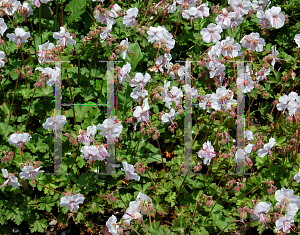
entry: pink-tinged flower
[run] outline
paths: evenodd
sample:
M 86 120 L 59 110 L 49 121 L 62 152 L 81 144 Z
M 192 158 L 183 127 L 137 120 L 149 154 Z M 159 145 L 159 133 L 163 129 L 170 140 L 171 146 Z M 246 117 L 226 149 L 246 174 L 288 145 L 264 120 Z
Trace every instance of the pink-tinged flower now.
M 194 23 L 197 18 L 199 18 L 203 19 L 203 15 L 201 11 L 197 10 L 199 9 L 195 7 L 191 7 L 187 10 L 184 10 L 182 14 L 182 17 L 186 19 L 190 20 L 191 23 Z
M 167 91 L 167 95 L 163 98 L 164 103 L 165 101 L 165 106 L 169 109 L 171 109 L 171 105 L 173 101 L 177 107 L 181 102 L 182 104 L 183 92 L 178 87 L 174 86 L 173 86 L 170 91 Z
M 255 207 L 253 211 L 254 215 L 251 215 L 251 218 L 255 220 L 260 219 L 259 225 L 261 222 L 266 225 L 266 223 L 265 214 L 269 212 L 271 206 L 271 202 L 270 204 L 268 204 L 265 202 L 259 202 Z
M 228 90 L 224 87 L 219 87 L 216 91 L 216 93 L 213 93 L 211 96 L 211 107 L 216 110 L 220 110 L 224 109 L 225 110 L 233 106 L 236 101 L 237 100 L 233 99 L 233 92 L 229 90 Z
M 208 17 L 209 15 L 209 10 L 208 3 L 207 2 L 202 4 L 198 7 L 197 7 L 200 12 L 201 12 L 203 17 Z
M 271 149 L 276 143 L 275 139 L 274 138 L 270 138 L 269 143 L 265 144 L 263 148 L 258 150 L 257 155 L 258 153 L 258 156 L 262 158 L 269 153 L 271 156 Z
M 126 78 L 129 77 L 130 79 L 129 75 L 128 75 L 131 69 L 131 64 L 127 62 L 119 71 L 118 76 L 119 81 L 121 84 L 125 82 Z
M 114 4 L 110 12 L 109 11 L 109 16 L 113 18 L 115 18 L 119 17 L 119 14 L 118 14 L 122 9 L 118 4 Z
M 3 37 L 4 33 L 7 29 L 7 25 L 2 17 L 1 19 L 0 17 L 0 32 Z
M 54 115 L 51 117 L 46 119 L 46 122 L 42 124 L 43 128 L 46 129 L 52 130 L 54 131 L 55 129 L 57 133 L 61 128 L 67 121 L 66 122 L 66 117 L 63 115 L 55 115 L 54 117 Z
M 138 10 L 139 12 L 138 8 L 134 7 L 136 8 L 131 8 L 127 10 L 127 14 L 128 15 L 124 16 L 123 20 L 123 24 L 127 25 L 126 26 L 126 27 L 130 27 L 134 24 L 137 24 L 136 19 L 136 18 L 138 14 Z
M 61 27 L 59 32 L 55 32 L 53 33 L 53 37 L 54 39 L 58 39 L 57 44 L 58 45 L 60 45 L 65 46 L 67 42 L 68 43 L 75 46 L 76 42 L 67 30 L 62 26 Z
M 21 185 L 18 182 L 18 178 L 14 176 L 12 175 L 14 174 L 8 174 L 8 173 L 7 169 L 1 169 L 2 173 L 4 178 L 8 178 L 0 187 L 1 189 L 4 185 L 4 187 L 8 184 L 14 187 L 15 189 L 19 187 Z
M 240 69 L 238 72 L 237 82 L 236 80 L 237 86 L 242 85 L 243 91 L 243 93 L 247 93 L 251 92 L 251 91 L 254 87 L 254 82 L 250 74 L 250 68 L 247 64 L 246 68 L 246 72 L 244 72 L 244 69 Z
M 276 57 L 280 54 L 279 53 L 276 48 L 275 46 L 275 49 L 273 45 L 272 47 L 272 58 L 273 58 L 271 62 L 271 64 L 273 67 L 274 69 L 275 63 L 277 60 L 280 64 L 281 62 L 282 61 L 284 60 L 282 59 L 280 59 Z
M 240 42 L 242 45 L 244 47 L 253 51 L 255 51 L 259 52 L 263 51 L 263 48 L 266 44 L 264 39 L 260 37 L 259 33 L 252 33 L 249 35 L 244 36 Z
M 20 176 L 20 178 L 24 178 L 30 180 L 28 179 L 34 180 L 36 176 L 40 173 L 45 172 L 42 170 L 38 170 L 42 167 L 39 167 L 35 169 L 31 166 L 24 166 L 21 173 L 19 174 Z
M 257 13 L 258 23 L 261 24 L 262 28 L 272 28 L 272 27 L 269 20 L 266 16 L 263 10 L 258 10 Z
M 140 201 L 133 201 L 131 202 L 130 202 L 129 206 L 122 218 L 123 219 L 126 221 L 124 222 L 130 225 L 131 222 L 134 218 L 134 214 L 137 212 L 139 212 Z
M 49 43 L 49 41 L 47 41 L 47 42 L 43 44 L 38 46 L 39 50 L 38 55 L 38 59 L 39 63 L 44 64 L 45 62 L 49 62 L 52 55 L 52 51 L 55 47 L 53 43 Z
M 23 13 L 22 14 L 19 10 L 19 14 L 23 16 L 25 20 L 26 23 L 27 21 L 28 16 L 32 15 L 33 14 L 33 10 L 31 6 L 25 1 L 24 0 L 23 5 L 21 5 L 21 8 Z
M 186 95 L 191 97 L 197 99 L 199 98 L 199 94 L 197 89 L 196 88 L 192 88 L 191 85 L 187 84 L 186 84 L 182 87 L 184 87 L 186 94 Z
M 10 16 L 12 16 L 17 9 L 21 4 L 20 1 L 12 0 L 3 0 L 1 1 L 2 3 L 2 8 L 6 13 L 7 14 Z
M 110 24 L 109 23 L 105 29 L 105 31 L 103 31 L 100 35 L 101 40 L 102 38 L 101 42 L 105 41 L 109 36 L 111 37 L 110 31 L 111 33 L 112 29 L 112 25 Z
M 84 144 L 85 146 L 89 146 L 91 142 L 95 141 L 94 140 L 94 137 L 97 131 L 97 127 L 93 124 L 92 126 L 88 126 L 87 129 L 87 131 L 84 131 L 80 129 L 78 133 L 80 134 L 77 137 L 78 142 Z
M 92 146 L 83 146 L 80 151 L 84 154 L 83 155 L 79 155 L 89 161 L 91 165 L 94 162 L 92 161 L 97 161 L 95 160 L 101 161 L 105 159 L 105 155 L 101 154 L 100 153 L 99 149 L 94 145 Z
M 167 69 L 170 65 L 170 61 L 172 60 L 172 57 L 170 53 L 164 53 L 164 56 L 161 56 L 161 55 L 157 58 L 156 62 L 156 66 L 157 65 L 159 66 L 159 70 L 163 73 L 164 73 L 163 67 Z
M 169 122 L 173 123 L 174 118 L 175 120 L 175 115 L 179 114 L 177 113 L 179 112 L 175 112 L 175 109 L 171 108 L 170 113 L 164 113 L 161 117 L 161 121 L 162 119 L 161 125 L 165 125 L 164 124 Z
M 290 233 L 291 228 L 294 227 L 296 227 L 292 224 L 294 221 L 294 216 L 292 215 L 286 214 L 286 215 L 276 220 L 276 229 L 275 227 L 276 234 L 279 230 L 283 229 L 284 234 L 289 233 Z
M 206 43 L 210 43 L 211 41 L 215 43 L 221 39 L 221 35 L 220 35 L 223 31 L 221 27 L 221 26 L 211 23 L 207 26 L 208 27 L 201 30 L 200 33 L 202 35 L 203 39 Z
M 149 109 L 148 98 L 145 98 L 143 102 L 143 105 L 141 106 L 137 106 L 133 114 L 133 116 L 137 118 L 138 123 L 141 122 L 148 122 L 149 120 Z
M 241 47 L 239 43 L 234 43 L 234 39 L 227 36 L 226 39 L 221 41 L 220 44 L 219 53 L 217 54 L 222 54 L 224 56 L 228 56 L 232 58 L 234 58 L 238 56 L 238 53 L 241 49 Z
M 205 110 L 206 110 L 207 107 L 207 109 L 211 108 L 211 94 L 208 94 L 206 95 L 202 98 L 204 99 L 199 102 L 199 107 Z M 208 112 L 210 112 L 209 109 Z
M 294 178 L 298 184 L 299 182 L 300 184 L 300 168 L 299 171 L 294 177 Z
M 300 206 L 300 197 L 292 194 L 294 194 L 294 191 L 291 189 L 286 189 L 284 186 L 281 190 L 277 190 L 275 193 L 275 199 L 278 201 L 275 206 L 282 205 L 288 206 L 290 203 L 292 207 L 296 207 Z
M 0 51 L 0 68 L 4 66 L 5 64 L 4 60 L 5 58 L 5 53 L 2 51 Z
M 232 8 L 235 12 L 237 17 L 242 16 L 246 14 L 248 14 L 248 13 L 251 9 L 251 2 L 247 0 L 235 0 L 230 2 L 232 3 L 230 4 Z
M 51 86 L 58 82 L 58 79 L 57 79 L 60 75 L 60 69 L 59 67 L 55 67 L 55 69 L 53 69 L 49 67 L 44 68 L 40 67 L 37 67 L 36 70 L 38 70 L 42 72 L 39 76 L 40 80 L 42 79 L 43 81 L 43 83 L 47 83 L 47 85 Z
M 126 162 L 122 162 L 123 166 L 124 167 L 120 169 L 126 173 L 126 176 L 128 180 L 133 179 L 137 181 L 141 180 L 140 179 L 140 176 L 136 175 L 138 174 L 134 172 L 135 170 L 133 165 L 129 164 Z
M 158 36 L 158 33 L 167 29 L 163 28 L 165 27 L 160 26 L 156 27 L 150 26 L 149 31 L 148 29 L 147 33 L 149 36 L 147 38 L 148 41 L 152 43 L 154 42 L 158 42 L 160 40 Z
M 144 89 L 139 89 L 141 88 L 137 87 L 135 88 L 134 88 L 130 95 L 130 97 L 134 100 L 132 101 L 139 102 L 140 102 L 145 99 L 146 96 L 148 96 L 148 91 Z
M 97 128 L 101 130 L 100 135 L 101 135 L 107 138 L 108 143 L 112 143 L 114 139 L 119 137 L 123 129 L 123 127 L 121 123 L 115 123 L 114 120 L 110 119 L 105 119 L 103 123 L 104 124 L 98 124 Z
M 266 6 L 268 2 L 268 0 L 253 0 L 252 2 L 252 6 L 255 11 L 261 10 L 265 10 L 264 9 Z
M 113 235 L 118 235 L 117 230 L 119 228 L 119 224 L 117 224 L 117 218 L 113 215 L 107 220 L 106 225 L 107 229 L 108 227 L 108 232 L 112 234 Z
M 270 21 L 271 26 L 277 29 L 282 28 L 285 22 L 285 17 L 283 13 L 280 13 L 281 9 L 281 7 L 276 7 L 274 6 L 270 9 L 266 10 L 265 14 L 267 19 Z
M 298 47 L 300 48 L 300 34 L 296 34 L 294 38 L 295 41 Z
M 214 151 L 214 147 L 212 146 L 210 141 L 206 141 L 208 142 L 204 143 L 202 148 L 198 153 L 198 157 L 203 158 L 204 158 L 204 164 L 210 165 L 211 161 L 215 156 L 216 158 L 216 153 Z
M 20 147 L 20 151 L 22 151 L 23 146 L 33 137 L 29 136 L 31 135 L 27 133 L 16 133 L 12 134 L 9 138 L 9 140 L 8 140 L 10 144 L 14 145 L 16 147 Z
M 53 0 L 30 0 L 33 4 L 34 6 L 39 8 L 41 4 L 39 3 L 44 3 L 45 4 Z
M 152 199 L 145 194 L 140 192 L 139 193 L 136 199 L 136 202 L 140 202 L 140 206 L 139 209 L 143 209 L 139 211 L 143 214 L 147 214 L 147 206 L 151 206 L 153 207 Z
M 225 8 L 222 9 L 222 14 L 219 14 L 216 19 L 217 20 L 215 20 L 218 25 L 222 27 L 222 29 L 230 28 L 231 26 L 231 22 L 234 17 L 235 19 L 235 13 L 233 12 L 228 13 L 227 9 Z
M 173 35 L 165 29 L 165 30 L 160 31 L 157 35 L 158 41 L 157 39 L 157 44 L 158 42 L 160 47 L 164 45 L 170 50 L 174 48 L 175 44 L 175 39 L 173 39 Z
M 150 73 L 149 75 L 146 71 L 145 75 L 141 74 L 143 73 L 137 72 L 134 78 L 135 79 L 132 79 L 129 83 L 130 86 L 133 87 L 138 87 L 140 89 L 144 89 L 144 88 L 148 82 L 149 82 L 151 78 Z
M 258 81 L 264 81 L 270 73 L 271 69 L 270 71 L 270 68 L 267 69 L 263 68 L 257 73 L 255 73 L 256 79 Z
M 30 33 L 29 32 L 25 32 L 25 30 L 21 28 L 16 28 L 15 31 L 15 33 L 8 33 L 7 36 L 9 39 L 9 41 L 12 41 L 16 43 L 17 44 L 17 48 L 19 48 L 22 43 L 26 43 L 28 40 L 26 39 L 30 37 Z
M 79 205 L 77 204 L 81 204 L 83 203 L 85 198 L 81 195 L 83 194 L 78 193 L 77 195 L 67 196 L 63 196 L 61 199 L 60 204 L 61 206 L 65 206 L 70 209 L 71 209 L 73 213 L 74 213 L 76 209 L 79 209 Z
M 127 54 L 128 48 L 129 47 L 128 38 L 125 39 L 127 40 L 122 40 L 120 44 L 121 50 L 121 51 L 120 55 L 122 59 L 125 59 Z

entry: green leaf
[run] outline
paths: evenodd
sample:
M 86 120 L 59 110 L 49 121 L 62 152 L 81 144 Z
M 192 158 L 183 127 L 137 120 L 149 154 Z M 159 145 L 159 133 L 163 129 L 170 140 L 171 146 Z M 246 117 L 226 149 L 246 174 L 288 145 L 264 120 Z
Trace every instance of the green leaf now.
M 8 135 L 13 132 L 14 132 L 14 131 L 12 126 L 8 126 L 4 123 L 0 123 L 0 134 L 7 139 L 8 139 Z
M 175 205 L 176 192 L 169 192 L 167 196 L 166 195 L 165 200 L 171 204 L 171 207 L 174 207 Z
M 67 16 L 67 20 L 69 24 L 80 19 L 80 17 L 85 11 L 85 9 L 88 4 L 87 0 L 72 0 L 65 8 L 64 10 L 71 13 L 70 14 L 68 18 Z
M 30 231 L 33 232 L 44 232 L 45 230 L 46 227 L 47 229 L 47 220 L 45 219 L 40 219 L 42 220 L 37 220 L 33 222 L 34 223 L 30 225 Z
M 286 137 L 285 136 L 281 136 L 281 138 L 280 136 L 276 142 L 275 146 L 280 146 L 286 141 Z
M 143 57 L 141 51 L 141 49 L 138 43 L 134 43 L 128 46 L 130 47 L 128 49 L 133 53 L 134 53 L 134 56 L 127 53 L 127 55 L 125 59 L 125 65 L 127 62 L 130 63 L 132 68 L 131 71 L 132 72 L 134 71 L 138 63 Z

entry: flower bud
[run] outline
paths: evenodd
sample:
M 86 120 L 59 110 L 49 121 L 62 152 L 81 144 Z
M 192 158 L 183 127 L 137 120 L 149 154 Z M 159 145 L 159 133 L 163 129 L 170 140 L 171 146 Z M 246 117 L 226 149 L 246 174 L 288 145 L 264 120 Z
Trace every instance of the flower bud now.
M 117 229 L 117 233 L 120 235 L 124 234 L 123 233 L 123 229 L 124 228 L 120 227 Z
M 2 164 L 3 163 L 7 160 L 3 157 L 1 159 Z
M 235 186 L 234 189 L 235 192 L 239 192 L 240 188 L 237 186 Z
M 138 224 L 142 222 L 143 219 L 141 213 L 139 212 L 135 212 L 134 214 L 134 218 Z
M 267 69 L 271 66 L 270 65 L 269 63 L 265 63 L 264 66 L 265 69 Z
M 267 190 L 268 194 L 272 194 L 273 191 L 272 188 L 270 188 Z
M 114 202 L 118 201 L 117 200 L 117 199 L 114 195 L 112 198 L 113 203 Z
M 240 217 L 243 221 L 244 220 L 247 218 L 247 212 L 243 211 L 240 213 Z

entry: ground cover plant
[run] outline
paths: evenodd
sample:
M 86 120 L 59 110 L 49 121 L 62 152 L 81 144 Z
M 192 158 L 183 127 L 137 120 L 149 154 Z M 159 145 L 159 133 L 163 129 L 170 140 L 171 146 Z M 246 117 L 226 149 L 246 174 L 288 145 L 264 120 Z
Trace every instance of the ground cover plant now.
M 2 0 L 0 4 L 0 64 L 1 68 L 0 123 L 1 182 L 0 205 L 0 234 L 11 234 L 21 230 L 30 234 L 50 232 L 51 225 L 55 230 L 67 234 L 273 234 L 298 233 L 300 200 L 299 193 L 300 174 L 299 131 L 300 98 L 299 91 L 300 21 L 299 1 L 235 0 L 226 1 L 176 0 L 116 1 L 64 0 L 58 1 L 40 0 L 28 1 Z

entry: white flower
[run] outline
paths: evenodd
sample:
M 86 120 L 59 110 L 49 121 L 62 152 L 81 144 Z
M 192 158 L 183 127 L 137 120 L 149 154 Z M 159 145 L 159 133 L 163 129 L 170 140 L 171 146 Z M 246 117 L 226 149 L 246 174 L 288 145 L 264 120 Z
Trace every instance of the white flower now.
M 164 113 L 161 117 L 161 121 L 162 119 L 161 125 L 165 125 L 164 124 L 169 122 L 173 123 L 174 118 L 175 120 L 175 115 L 179 114 L 178 113 L 177 111 L 175 114 L 175 109 L 171 108 L 170 113 Z
M 294 178 L 298 184 L 299 182 L 300 184 L 300 168 L 299 171 L 294 177 Z
M 287 107 L 289 110 L 289 114 L 290 116 L 294 114 L 300 113 L 300 97 L 298 96 L 296 100 L 290 100 L 287 106 Z
M 281 96 L 279 99 L 279 103 L 277 105 L 277 109 L 280 111 L 285 110 L 287 108 L 289 101 L 294 100 L 294 101 L 297 100 L 298 96 L 299 95 L 295 92 L 291 92 L 288 96 L 286 95 Z
M 44 172 L 43 170 L 38 170 L 42 167 L 39 167 L 35 169 L 31 166 L 24 166 L 21 173 L 19 174 L 20 176 L 20 178 L 24 178 L 29 180 L 29 179 L 33 180 L 38 174 Z
M 136 117 L 138 122 L 148 122 L 149 120 L 149 114 L 148 110 L 149 110 L 148 98 L 145 98 L 143 102 L 143 106 L 141 107 L 142 106 L 137 106 L 133 114 L 134 117 Z
M 42 72 L 42 73 L 38 76 L 43 77 L 47 79 L 47 85 L 51 86 L 55 84 L 55 82 L 58 82 L 57 78 L 60 76 L 60 69 L 59 67 L 55 67 L 55 69 L 53 69 L 49 67 L 44 68 L 38 67 L 35 69 L 38 70 Z
M 26 2 L 23 2 L 22 8 L 23 12 L 22 14 L 20 13 L 25 18 L 25 22 L 26 22 L 29 15 L 33 15 L 33 11 L 32 7 Z
M 0 17 L 0 32 L 3 37 L 4 33 L 7 29 L 7 25 L 2 17 L 1 19 Z
M 269 143 L 265 144 L 263 148 L 258 150 L 257 155 L 258 153 L 258 156 L 262 158 L 269 153 L 271 154 L 271 151 L 270 151 L 273 146 L 274 146 L 276 142 L 274 138 L 270 138 Z
M 73 211 L 71 212 L 75 212 L 75 209 L 79 209 L 79 205 L 77 204 L 81 204 L 83 203 L 85 198 L 81 195 L 83 194 L 78 193 L 77 195 L 67 196 L 62 197 L 60 203 L 61 206 L 65 206 L 70 209 Z
M 172 57 L 170 53 L 164 53 L 164 56 L 161 56 L 161 55 L 157 58 L 156 62 L 156 66 L 157 65 L 159 66 L 159 70 L 163 73 L 164 73 L 163 67 L 165 67 L 167 70 L 170 66 L 170 62 L 172 59 Z
M 222 27 L 222 29 L 230 28 L 231 24 L 231 19 L 235 17 L 235 13 L 233 12 L 228 13 L 227 9 L 225 8 L 222 9 L 222 14 L 219 14 L 216 19 L 217 20 L 215 20 L 218 25 Z
M 124 219 L 126 223 L 130 225 L 131 222 L 134 218 L 134 214 L 137 212 L 139 212 L 139 208 L 140 202 L 138 201 L 134 201 L 130 202 L 129 206 L 122 218 L 123 219 Z
M 118 14 L 122 9 L 118 4 L 114 4 L 110 12 L 109 11 L 109 16 L 115 18 L 116 18 L 120 15 Z
M 147 95 L 148 97 L 148 91 L 144 89 L 139 89 L 141 88 L 137 87 L 135 88 L 134 88 L 130 95 L 130 96 L 135 102 L 139 102 L 145 98 Z
M 131 69 L 131 64 L 130 64 L 127 62 L 120 70 L 118 74 L 118 77 L 119 81 L 121 84 L 125 82 L 126 78 L 130 76 L 128 75 Z
M 290 203 L 292 207 L 296 207 L 300 206 L 300 200 L 299 196 L 293 195 L 294 193 L 295 192 L 291 189 L 286 189 L 284 186 L 281 190 L 277 190 L 275 193 L 275 199 L 278 201 L 275 206 L 282 205 L 288 206 Z
M 234 102 L 235 104 L 237 100 L 233 99 L 233 92 L 229 90 L 222 86 L 217 89 L 215 93 L 212 94 L 210 99 L 211 101 L 211 107 L 216 110 L 220 110 L 225 109 L 225 110 L 233 106 Z
M 101 135 L 107 138 L 108 142 L 108 143 L 112 143 L 112 142 L 114 139 L 119 137 L 123 129 L 123 127 L 121 123 L 115 123 L 114 120 L 110 119 L 105 119 L 103 123 L 104 124 L 98 124 L 97 128 L 101 130 L 100 135 Z
M 134 179 L 134 180 L 138 181 L 140 180 L 140 176 L 136 175 L 138 174 L 134 172 L 135 170 L 133 165 L 129 164 L 126 162 L 122 162 L 123 166 L 124 167 L 120 169 L 126 173 L 126 177 L 130 180 L 130 179 Z
M 201 30 L 200 33 L 202 35 L 203 39 L 206 43 L 210 43 L 211 41 L 215 43 L 221 39 L 221 35 L 220 35 L 223 31 L 221 27 L 221 26 L 211 23 L 207 26 L 208 27 Z
M 263 48 L 266 44 L 264 39 L 260 37 L 259 33 L 252 33 L 249 35 L 244 36 L 240 42 L 242 45 L 244 47 L 253 51 L 262 52 L 263 50 Z
M 256 15 L 258 19 L 258 23 L 261 24 L 262 28 L 272 28 L 272 27 L 269 20 L 266 16 L 263 10 L 258 10 Z
M 200 12 L 201 12 L 203 17 L 208 17 L 209 15 L 209 11 L 208 2 L 202 4 L 198 7 L 197 7 Z
M 105 41 L 108 37 L 109 36 L 111 36 L 110 32 L 112 31 L 112 25 L 110 24 L 109 23 L 105 29 L 105 31 L 103 31 L 100 35 L 101 40 L 102 38 L 101 42 Z
M 43 44 L 38 46 L 39 50 L 38 55 L 38 59 L 39 63 L 44 64 L 45 62 L 49 62 L 50 61 L 49 57 L 51 56 L 52 52 L 52 51 L 55 47 L 56 46 L 52 43 L 48 43 L 50 42 L 48 40 L 47 42 Z M 48 55 L 48 58 L 46 58 L 46 55 Z
M 104 156 L 102 152 L 101 155 L 99 150 L 96 146 L 92 145 L 94 146 L 83 146 L 80 151 L 84 154 L 80 156 L 86 159 L 91 163 L 96 160 L 101 161 L 105 159 L 105 154 Z
M 140 89 L 144 89 L 144 88 L 148 82 L 149 82 L 151 78 L 150 73 L 149 75 L 146 71 L 145 75 L 141 74 L 143 73 L 137 72 L 134 78 L 135 79 L 132 79 L 129 83 L 130 86 L 133 87 L 138 87 Z
M 261 10 L 265 10 L 264 9 L 266 6 L 268 2 L 268 0 L 253 0 L 252 2 L 252 6 L 255 11 Z
M 161 26 L 156 27 L 150 26 L 149 30 L 147 32 L 148 36 L 149 35 L 147 39 L 149 42 L 154 43 L 152 42 L 157 42 L 159 41 L 159 37 L 157 36 L 159 32 L 166 30 L 166 29 Z
M 277 29 L 282 28 L 285 22 L 285 17 L 283 13 L 280 13 L 281 9 L 281 7 L 276 7 L 274 6 L 270 9 L 266 10 L 265 14 L 267 19 L 268 19 L 272 27 L 273 27 Z
M 189 20 L 189 18 L 191 22 L 194 22 L 196 18 L 202 18 L 203 20 L 203 15 L 201 11 L 197 10 L 199 9 L 195 7 L 189 7 L 189 9 L 188 10 L 184 10 L 182 14 L 182 17 Z
M 247 93 L 251 92 L 251 91 L 254 87 L 254 82 L 250 74 L 250 68 L 247 64 L 246 68 L 246 72 L 244 74 L 244 69 L 240 69 L 238 72 L 237 82 L 236 80 L 237 85 L 242 85 L 243 89 L 243 93 Z
M 0 68 L 4 66 L 5 64 L 4 60 L 5 58 L 5 53 L 2 51 L 0 51 Z
M 152 206 L 153 207 L 152 199 L 145 194 L 140 192 L 139 193 L 136 199 L 136 202 L 140 202 L 140 206 L 142 206 L 142 210 L 141 211 L 142 214 L 147 214 L 148 208 L 148 206 Z
M 59 32 L 54 32 L 53 34 L 53 38 L 56 39 L 60 39 L 57 42 L 58 46 L 59 45 L 65 46 L 67 42 L 68 43 L 75 46 L 76 42 L 67 30 L 62 26 L 61 27 Z
M 33 4 L 35 7 L 40 7 L 41 4 L 40 5 L 40 1 L 42 3 L 46 3 L 45 4 L 53 0 L 30 0 Z
M 210 98 L 211 100 L 211 94 L 208 94 L 203 97 L 204 99 L 199 102 L 199 107 L 205 110 L 207 109 L 205 108 L 209 109 L 211 107 L 211 103 Z
M 234 0 L 236 1 L 232 1 L 231 4 L 230 4 L 232 8 L 235 12 L 237 17 L 242 16 L 246 14 L 248 14 L 248 13 L 251 9 L 251 2 L 247 0 Z
M 221 41 L 220 43 L 220 47 L 216 50 L 218 54 L 219 55 L 228 56 L 232 58 L 234 58 L 238 56 L 238 53 L 241 49 L 241 47 L 239 43 L 234 43 L 234 39 L 227 36 L 226 39 Z
M 186 84 L 182 87 L 184 87 L 186 94 L 186 95 L 191 97 L 194 98 L 198 99 L 199 98 L 199 94 L 197 89 L 195 88 L 191 88 L 191 86 L 192 85 Z
M 108 229 L 108 232 L 112 234 L 113 235 L 118 235 L 117 230 L 119 228 L 119 224 L 117 224 L 117 218 L 113 215 L 107 220 L 106 225 Z
M 249 141 L 254 140 L 252 131 L 248 130 L 244 132 L 244 138 Z
M 12 175 L 13 174 L 8 174 L 8 173 L 7 169 L 1 169 L 2 173 L 4 178 L 8 178 L 0 187 L 1 189 L 4 185 L 4 187 L 8 184 L 14 187 L 15 189 L 19 187 L 21 185 L 18 182 L 18 178 Z
M 265 202 L 259 202 L 255 207 L 253 211 L 254 215 L 251 214 L 251 218 L 255 220 L 260 219 L 260 224 L 262 221 L 265 225 L 266 223 L 266 221 L 264 215 L 269 212 L 271 206 L 271 202 L 270 204 L 268 204 Z
M 9 138 L 9 140 L 8 140 L 10 144 L 15 145 L 13 146 L 18 147 L 23 148 L 21 147 L 32 138 L 28 133 L 16 133 L 12 134 Z
M 214 147 L 212 146 L 210 141 L 206 141 L 208 142 L 204 143 L 202 148 L 198 153 L 198 157 L 203 158 L 204 158 L 204 164 L 210 165 L 210 163 L 212 159 L 212 158 L 216 157 L 216 153 L 214 151 Z
M 3 0 L 1 1 L 2 3 L 2 8 L 6 13 L 7 14 L 10 16 L 12 16 L 17 9 L 21 4 L 20 1 L 12 0 Z
M 138 8 L 134 7 L 136 8 L 131 8 L 127 10 L 127 14 L 128 15 L 124 16 L 123 20 L 123 24 L 127 25 L 125 26 L 127 27 L 131 27 L 135 22 L 136 24 L 136 18 L 138 14 Z
M 57 130 L 61 129 L 61 128 L 67 121 L 66 122 L 66 117 L 63 115 L 56 115 L 52 117 L 46 119 L 46 122 L 42 124 L 43 128 L 46 129 L 52 130 L 56 129 Z
M 120 55 L 122 59 L 125 59 L 127 54 L 128 48 L 129 47 L 128 38 L 125 39 L 127 40 L 122 40 L 120 44 L 121 48 L 121 52 Z
M 268 69 L 262 68 L 259 72 L 254 75 L 256 75 L 256 79 L 257 81 L 261 81 L 265 80 L 270 73 L 271 69 L 269 67 Z
M 7 36 L 9 39 L 9 41 L 12 41 L 16 43 L 18 48 L 22 43 L 24 43 L 28 41 L 28 40 L 26 39 L 30 37 L 30 33 L 29 32 L 25 32 L 25 30 L 21 28 L 16 28 L 15 31 L 15 33 L 8 33 Z
M 300 34 L 296 34 L 294 38 L 295 41 L 298 47 L 300 48 Z
M 284 234 L 289 233 L 290 233 L 290 230 L 292 226 L 292 222 L 294 222 L 294 216 L 287 214 L 285 216 L 280 218 L 276 220 L 276 229 L 275 227 L 276 234 L 279 230 L 283 229 Z

